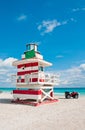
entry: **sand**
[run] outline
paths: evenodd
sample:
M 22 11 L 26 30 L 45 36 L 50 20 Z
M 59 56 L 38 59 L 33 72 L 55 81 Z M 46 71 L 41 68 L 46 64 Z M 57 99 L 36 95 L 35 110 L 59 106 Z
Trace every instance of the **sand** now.
M 59 102 L 48 104 L 41 105 L 36 107 L 33 106 L 16 104 L 11 103 L 12 98 L 13 100 L 12 94 L 8 93 L 1 93 L 0 96 L 0 130 L 85 130 L 85 97 L 83 96 L 79 97 L 79 99 L 65 99 L 64 96 L 58 96 Z

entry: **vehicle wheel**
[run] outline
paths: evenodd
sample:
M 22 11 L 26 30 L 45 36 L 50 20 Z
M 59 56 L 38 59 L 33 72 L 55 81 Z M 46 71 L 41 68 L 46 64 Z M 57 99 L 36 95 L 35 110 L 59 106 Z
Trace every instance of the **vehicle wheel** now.
M 69 99 L 72 97 L 69 95 L 67 95 L 66 98 Z
M 77 95 L 76 94 L 74 98 L 77 99 L 78 99 L 79 96 Z

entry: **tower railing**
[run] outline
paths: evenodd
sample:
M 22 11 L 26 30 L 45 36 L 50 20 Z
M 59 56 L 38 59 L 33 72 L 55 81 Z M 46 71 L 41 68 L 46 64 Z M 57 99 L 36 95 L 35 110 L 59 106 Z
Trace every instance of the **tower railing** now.
M 46 72 L 46 74 L 43 72 L 33 72 L 35 73 L 27 74 L 25 76 L 25 82 L 24 83 L 20 82 L 17 83 L 17 75 L 12 75 L 11 80 L 12 83 L 15 84 L 13 83 L 18 84 L 38 84 L 36 83 L 41 84 L 46 84 L 44 85 L 49 84 L 53 85 L 52 84 L 54 85 L 58 85 L 60 80 L 59 79 L 59 75 L 55 74 L 57 75 L 51 74 L 47 74 Z

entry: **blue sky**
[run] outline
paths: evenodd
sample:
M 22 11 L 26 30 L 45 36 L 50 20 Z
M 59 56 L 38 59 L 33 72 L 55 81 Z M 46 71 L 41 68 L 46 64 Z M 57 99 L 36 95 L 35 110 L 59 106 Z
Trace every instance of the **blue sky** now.
M 24 52 L 26 43 L 35 42 L 39 43 L 39 50 L 44 57 L 44 59 L 53 63 L 52 67 L 48 68 L 48 70 L 54 73 L 59 73 L 60 75 L 60 79 L 61 81 L 60 86 L 72 86 L 85 87 L 85 33 L 85 0 L 31 0 L 1 0 L 0 3 L 0 85 L 1 87 L 5 87 L 10 86 L 9 84 L 10 80 L 9 78 L 11 73 L 15 72 L 15 70 L 11 65 L 12 61 L 16 59 L 20 59 L 21 58 L 21 54 Z

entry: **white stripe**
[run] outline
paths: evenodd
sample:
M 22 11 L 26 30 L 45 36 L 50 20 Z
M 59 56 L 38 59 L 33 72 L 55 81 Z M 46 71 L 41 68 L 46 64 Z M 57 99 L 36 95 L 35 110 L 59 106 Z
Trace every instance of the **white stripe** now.
M 41 95 L 37 95 L 25 94 L 13 94 L 13 96 L 15 99 L 20 98 L 26 99 L 24 98 L 28 99 L 26 98 L 31 99 L 37 99 L 35 100 L 41 99 Z
M 32 74 L 31 73 L 30 78 L 38 78 L 38 74 Z
M 25 54 L 23 54 L 22 53 L 21 58 L 25 58 Z
M 31 70 L 38 70 L 38 66 L 33 66 L 32 68 L 31 66 Z
M 20 79 L 25 79 L 27 75 L 28 79 L 31 78 L 36 78 L 45 79 L 45 76 L 43 75 L 39 76 L 41 75 L 38 75 L 38 73 L 36 74 L 28 74 L 17 76 L 17 78 L 18 80 L 20 76 L 22 78 Z
M 18 72 L 21 72 L 33 70 L 38 70 L 38 66 L 34 66 L 36 67 L 25 67 L 24 70 L 22 66 L 22 68 L 18 68 Z
M 25 79 L 26 76 L 29 78 L 38 78 L 38 74 L 34 75 L 36 74 L 32 75 L 34 74 L 30 75 L 32 74 L 25 74 L 27 75 L 22 75 L 18 76 L 17 77 L 18 80 L 20 76 L 22 78 L 20 79 Z
M 35 53 L 37 54 L 35 54 L 37 58 L 42 59 L 43 59 L 43 56 L 39 54 Z

